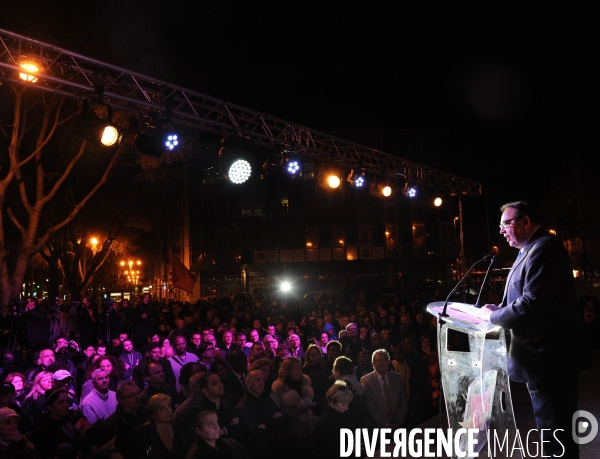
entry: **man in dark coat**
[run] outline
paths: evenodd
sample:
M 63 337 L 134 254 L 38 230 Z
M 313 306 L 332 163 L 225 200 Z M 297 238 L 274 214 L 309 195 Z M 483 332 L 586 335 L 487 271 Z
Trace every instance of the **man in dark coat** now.
M 27 299 L 27 303 L 25 307 L 25 312 L 20 316 L 20 320 L 24 322 L 25 336 L 28 347 L 33 351 L 40 350 L 48 346 L 49 342 L 48 317 L 48 310 L 43 303 L 38 305 L 37 298 L 32 296 Z
M 97 345 L 99 316 L 97 309 L 93 306 L 88 297 L 84 297 L 77 311 L 77 315 L 80 334 L 80 346 L 82 350 L 89 345 Z
M 135 306 L 131 314 L 131 324 L 130 329 L 135 349 L 142 349 L 145 344 L 147 339 L 154 331 L 155 310 L 152 304 L 150 295 L 146 293 L 142 296 L 142 301 Z
M 247 434 L 243 437 L 253 439 L 253 443 L 244 445 L 252 457 L 269 458 L 281 458 L 283 453 L 278 447 L 280 434 L 290 425 L 290 419 L 281 412 L 269 395 L 264 393 L 265 380 L 260 370 L 251 370 L 246 377 L 247 391 L 236 407 L 240 420 L 240 427 Z
M 511 337 L 508 360 L 508 373 L 511 380 L 527 383 L 533 406 L 537 426 L 544 435 L 543 440 L 544 454 L 562 456 L 575 459 L 579 457 L 578 445 L 572 437 L 571 419 L 577 410 L 578 383 L 576 374 L 587 365 L 588 350 L 581 316 L 578 307 L 571 260 L 567 251 L 559 239 L 541 227 L 539 219 L 533 208 L 524 202 L 513 202 L 501 207 L 500 233 L 504 235 L 510 246 L 520 249 L 519 254 L 508 275 L 504 296 L 500 305 L 484 305 L 487 315 L 492 323 L 510 329 Z

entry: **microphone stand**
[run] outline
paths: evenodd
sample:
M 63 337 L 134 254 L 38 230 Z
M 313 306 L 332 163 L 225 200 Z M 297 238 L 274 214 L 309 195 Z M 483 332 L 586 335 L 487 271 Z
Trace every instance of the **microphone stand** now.
M 449 294 L 445 301 L 445 303 L 442 311 L 439 315 L 439 321 L 442 326 L 445 322 L 444 318 L 448 316 L 447 312 L 447 308 L 449 300 L 452 295 L 462 283 L 465 279 L 470 273 L 476 265 L 483 261 L 492 260 L 492 264 L 495 259 L 494 255 L 489 254 L 484 257 L 473 264 L 469 269 L 459 281 Z M 488 270 L 489 273 L 489 267 Z
M 474 307 L 479 308 L 481 307 L 480 302 L 482 293 L 490 272 L 492 266 L 496 260 L 496 256 L 492 256 L 491 261 L 489 265 L 485 276 L 482 282 L 482 284 L 480 288 L 480 291 L 478 295 L 476 303 L 475 303 Z

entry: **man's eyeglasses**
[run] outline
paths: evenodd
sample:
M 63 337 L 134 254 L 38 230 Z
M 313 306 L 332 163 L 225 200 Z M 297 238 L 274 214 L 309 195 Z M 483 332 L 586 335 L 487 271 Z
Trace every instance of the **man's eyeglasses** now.
M 502 229 L 504 229 L 510 226 L 512 226 L 512 222 L 515 220 L 522 218 L 522 216 L 518 216 L 508 220 L 503 221 L 499 224 L 499 228 Z
M 135 392 L 123 397 L 122 398 L 122 399 L 126 399 L 133 398 L 141 396 L 141 392 L 137 391 L 139 392 Z

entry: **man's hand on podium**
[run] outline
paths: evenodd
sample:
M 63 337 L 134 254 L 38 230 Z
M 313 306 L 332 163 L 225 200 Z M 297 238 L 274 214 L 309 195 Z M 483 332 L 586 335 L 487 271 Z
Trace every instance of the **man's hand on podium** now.
M 485 304 L 481 309 L 480 317 L 484 319 L 489 321 L 492 313 L 493 312 L 500 309 L 499 307 L 493 304 Z

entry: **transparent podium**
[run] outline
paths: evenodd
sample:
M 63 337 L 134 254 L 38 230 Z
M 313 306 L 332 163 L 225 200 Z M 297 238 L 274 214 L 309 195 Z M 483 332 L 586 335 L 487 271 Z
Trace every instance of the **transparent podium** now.
M 438 318 L 438 347 L 441 376 L 449 426 L 455 432 L 460 428 L 478 429 L 476 451 L 480 452 L 478 457 L 485 457 L 491 445 L 500 442 L 505 438 L 511 443 L 517 435 L 507 370 L 507 350 L 504 330 L 479 317 L 481 310 L 471 305 L 459 303 L 448 303 L 443 326 L 439 317 L 443 310 L 444 301 L 430 303 L 427 307 L 427 311 Z M 465 333 L 468 337 L 468 350 L 460 352 L 449 350 L 449 336 L 455 332 Z M 465 445 L 461 444 L 461 450 L 466 451 Z M 460 443 L 466 443 L 465 436 Z M 458 457 L 454 451 L 453 459 Z M 502 457 L 494 455 L 490 457 Z M 520 454 L 518 450 L 514 453 Z

